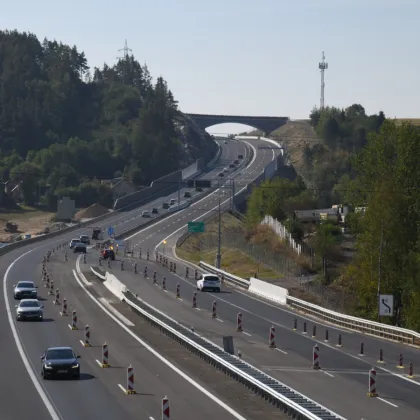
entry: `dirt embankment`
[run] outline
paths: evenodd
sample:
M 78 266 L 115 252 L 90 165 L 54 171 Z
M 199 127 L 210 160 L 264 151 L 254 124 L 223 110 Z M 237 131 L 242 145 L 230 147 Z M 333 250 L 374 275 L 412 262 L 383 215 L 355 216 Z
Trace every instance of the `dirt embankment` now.
M 83 209 L 77 212 L 74 217 L 75 220 L 89 219 L 101 216 L 106 214 L 110 211 L 103 206 L 99 204 L 96 203 L 85 209 Z

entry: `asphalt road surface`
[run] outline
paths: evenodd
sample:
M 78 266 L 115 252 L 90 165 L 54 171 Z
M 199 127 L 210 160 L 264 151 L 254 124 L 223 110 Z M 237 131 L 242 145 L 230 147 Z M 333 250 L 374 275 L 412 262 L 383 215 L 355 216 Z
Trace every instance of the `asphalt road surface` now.
M 150 412 L 157 416 L 155 401 L 162 397 L 160 390 L 165 389 L 160 386 L 169 383 L 173 390 L 180 389 L 179 378 L 152 379 L 152 372 L 160 372 L 158 364 L 145 356 L 140 358 L 133 357 L 131 352 L 118 351 L 118 365 L 122 368 L 108 371 L 101 370 L 96 366 L 93 358 L 83 357 L 82 362 L 85 369 L 81 381 L 47 382 L 39 382 L 40 356 L 48 346 L 72 344 L 77 350 L 79 335 L 67 327 L 68 320 L 57 316 L 57 312 L 46 305 L 44 323 L 16 323 L 14 319 L 14 303 L 12 293 L 12 285 L 18 281 L 28 279 L 39 281 L 41 259 L 47 250 L 60 243 L 67 242 L 72 238 L 90 232 L 88 226 L 58 238 L 20 248 L 2 256 L 0 263 L 0 267 L 4 275 L 2 292 L 2 315 L 0 319 L 0 331 L 2 339 L 3 373 L 0 379 L 2 394 L 2 419 L 18 419 L 32 417 L 43 418 L 121 418 L 121 407 L 127 405 L 127 396 L 118 388 L 118 383 L 124 384 L 125 378 L 124 367 L 131 363 L 138 363 L 140 370 L 145 369 L 150 380 L 149 394 L 153 394 L 154 402 L 148 403 L 147 397 L 134 404 L 136 415 L 138 407 L 142 407 L 146 419 Z M 62 272 L 58 271 L 53 273 L 57 278 L 56 283 L 68 296 L 69 302 L 78 302 L 78 311 L 81 322 L 96 324 L 95 333 L 103 342 L 109 331 L 115 346 L 127 339 L 117 327 L 111 325 L 80 290 L 71 287 L 69 280 L 70 272 Z M 125 213 L 117 213 L 106 220 L 94 225 L 106 228 L 109 224 L 118 222 L 116 232 L 120 229 L 126 230 L 139 224 L 139 217 L 145 206 Z M 244 145 L 239 142 L 233 142 L 227 145 L 222 144 L 223 152 L 221 161 L 204 177 L 213 176 L 239 153 L 244 153 Z M 214 406 L 197 393 L 195 410 L 201 409 L 200 415 L 207 410 L 206 405 Z M 209 415 L 218 415 L 227 419 L 225 411 L 212 407 Z M 128 418 L 134 408 L 126 408 Z M 40 295 L 45 298 L 45 291 L 40 287 Z M 84 348 L 79 344 L 81 353 Z M 152 203 L 146 207 L 153 207 Z M 162 371 L 160 377 L 166 373 Z

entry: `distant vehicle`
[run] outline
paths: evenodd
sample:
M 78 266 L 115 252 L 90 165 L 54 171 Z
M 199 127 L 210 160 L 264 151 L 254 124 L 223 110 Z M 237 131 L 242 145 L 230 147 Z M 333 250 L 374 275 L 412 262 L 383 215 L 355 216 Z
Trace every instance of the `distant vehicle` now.
M 170 204 L 171 206 L 176 204 L 176 199 L 173 198 L 170 200 Z
M 86 244 L 79 242 L 75 244 L 73 250 L 74 253 L 86 253 L 87 251 L 87 249 Z
M 115 254 L 114 250 L 108 249 L 104 249 L 102 252 L 101 256 L 103 260 L 108 259 L 115 260 Z
M 224 173 L 223 172 L 219 172 L 218 176 L 223 177 L 224 175 Z
M 33 281 L 20 281 L 14 287 L 14 298 L 17 299 L 37 299 L 37 287 L 34 283 Z
M 69 248 L 72 249 L 73 249 L 76 243 L 78 243 L 81 241 L 78 239 L 73 239 L 70 241 Z
M 203 292 L 207 290 L 216 292 L 220 292 L 221 288 L 221 282 L 218 276 L 214 274 L 202 274 L 197 282 L 197 290 L 201 291 Z
M 79 242 L 83 243 L 84 244 L 88 245 L 90 244 L 90 240 L 88 235 L 81 235 L 80 238 Z
M 47 349 L 41 357 L 42 362 L 41 375 L 43 379 L 47 379 L 59 376 L 63 376 L 72 377 L 78 379 L 80 378 L 80 365 L 79 360 L 80 356 L 75 354 L 75 353 L 71 347 L 52 347 Z
M 239 160 L 237 159 L 235 159 L 233 163 L 236 165 L 239 164 Z
M 202 187 L 197 187 L 196 186 L 195 191 L 200 192 L 204 191 L 203 190 Z
M 157 208 L 153 208 L 152 210 L 152 214 L 158 214 L 158 209 Z
M 238 157 L 238 159 L 243 159 L 243 155 L 241 154 L 239 154 Z
M 44 306 L 40 304 L 40 302 L 36 299 L 22 299 L 19 304 L 14 306 L 17 308 L 16 313 L 16 319 L 19 321 L 29 320 L 29 319 L 41 321 L 43 320 L 43 310 Z
M 150 218 L 150 212 L 147 210 L 146 210 L 142 212 L 142 217 L 148 218 L 149 216 Z
M 168 209 L 169 208 L 169 204 L 166 202 L 164 202 L 162 206 L 164 210 L 165 209 Z
M 229 170 L 227 167 L 223 169 L 224 174 L 225 173 L 228 173 L 229 171 Z
M 103 239 L 102 231 L 101 228 L 93 228 L 92 235 L 92 240 L 99 240 Z
M 225 139 L 224 144 L 228 144 L 227 139 L 226 141 Z
M 184 193 L 184 198 L 191 198 L 191 192 L 187 191 Z
M 236 166 L 232 163 L 230 164 L 229 165 L 230 168 L 234 168 Z

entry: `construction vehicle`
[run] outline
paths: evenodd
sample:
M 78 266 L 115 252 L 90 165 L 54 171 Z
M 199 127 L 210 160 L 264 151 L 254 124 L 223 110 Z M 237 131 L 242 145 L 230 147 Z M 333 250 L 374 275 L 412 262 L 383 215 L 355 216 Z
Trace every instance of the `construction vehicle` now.
M 101 228 L 93 228 L 92 236 L 92 240 L 99 240 L 103 239 L 103 237 Z

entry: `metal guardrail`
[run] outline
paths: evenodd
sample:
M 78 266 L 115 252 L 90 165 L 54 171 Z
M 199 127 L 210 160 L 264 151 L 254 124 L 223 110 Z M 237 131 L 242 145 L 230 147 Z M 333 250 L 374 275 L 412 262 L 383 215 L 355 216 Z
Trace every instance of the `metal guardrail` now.
M 250 285 L 250 281 L 231 274 L 223 270 L 215 268 L 215 267 L 202 261 L 200 261 L 198 265 L 205 270 L 210 273 L 219 274 L 219 275 L 223 275 L 225 281 L 228 281 L 233 283 L 243 288 L 248 289 Z
M 360 332 L 399 342 L 416 345 L 420 345 L 420 333 L 415 331 L 398 327 L 339 313 L 305 301 L 291 296 L 286 296 L 286 303 L 290 306 L 302 312 L 312 315 L 339 326 Z M 200 261 L 199 266 L 209 272 L 212 273 L 223 275 L 226 280 L 246 289 L 250 287 L 250 281 L 239 277 L 218 269 L 211 265 L 204 262 Z
M 315 316 L 337 325 L 350 329 L 396 341 L 416 345 L 420 345 L 420 333 L 415 331 L 389 325 L 352 316 L 339 313 L 288 295 L 286 301 L 288 305 L 301 311 Z
M 345 419 L 308 398 L 237 357 L 226 352 L 220 347 L 200 336 L 186 327 L 151 306 L 128 291 L 124 300 L 137 312 L 168 335 L 211 364 L 245 385 L 295 419 L 308 420 L 322 420 Z

